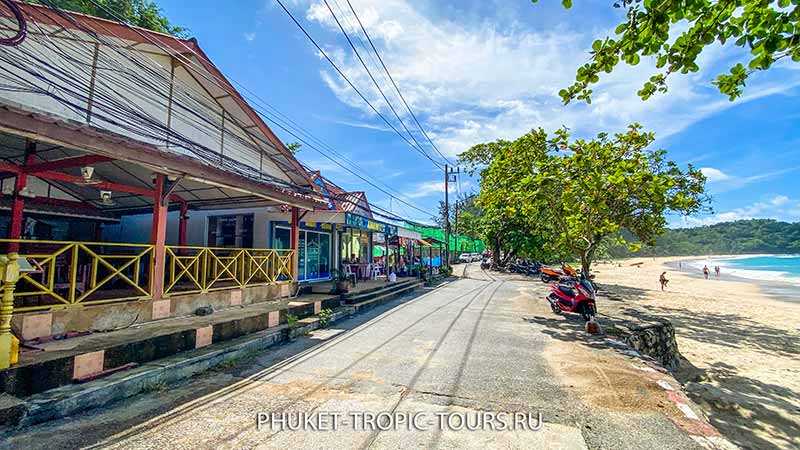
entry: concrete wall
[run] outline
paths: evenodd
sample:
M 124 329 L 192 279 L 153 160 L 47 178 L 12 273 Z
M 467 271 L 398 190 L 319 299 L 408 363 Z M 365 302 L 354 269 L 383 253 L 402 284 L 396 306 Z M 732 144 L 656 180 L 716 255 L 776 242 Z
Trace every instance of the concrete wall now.
M 189 211 L 187 225 L 187 246 L 214 246 L 214 243 L 208 243 L 208 218 L 212 216 L 225 216 L 243 214 L 252 214 L 254 217 L 253 248 L 270 248 L 269 238 L 269 221 L 274 220 L 285 220 L 289 219 L 289 214 L 273 212 L 264 207 L 258 208 L 227 209 L 221 210 L 195 210 Z M 103 239 L 112 242 L 149 243 L 152 224 L 152 214 L 122 216 L 119 224 L 103 225 Z M 178 245 L 179 219 L 179 211 L 169 211 L 167 222 L 167 245 Z
M 13 315 L 12 327 L 17 335 L 26 340 L 70 332 L 99 331 L 109 331 L 127 327 L 133 324 L 154 320 L 153 301 L 143 300 L 112 304 L 90 305 L 47 312 L 33 312 Z M 296 293 L 297 283 L 282 283 L 271 285 L 263 285 L 215 291 L 203 294 L 193 294 L 175 295 L 161 301 L 169 303 L 169 315 L 160 318 L 190 316 L 200 307 L 210 306 L 215 310 L 244 305 L 271 301 L 292 296 Z

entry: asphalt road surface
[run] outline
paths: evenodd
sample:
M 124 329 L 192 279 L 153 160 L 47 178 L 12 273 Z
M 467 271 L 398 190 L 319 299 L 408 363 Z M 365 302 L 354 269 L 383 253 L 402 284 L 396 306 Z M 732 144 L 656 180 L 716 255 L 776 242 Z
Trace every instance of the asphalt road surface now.
M 214 370 L 174 386 L 163 386 L 140 396 L 70 419 L 34 426 L 7 438 L 0 448 L 39 449 L 100 448 L 125 449 L 428 449 L 692 449 L 701 447 L 677 426 L 660 400 L 662 392 L 637 379 L 629 359 L 584 339 L 580 320 L 553 317 L 543 299 L 547 287 L 539 282 L 486 273 L 473 263 L 462 279 L 396 301 L 230 367 Z M 310 420 L 298 428 L 297 420 Z

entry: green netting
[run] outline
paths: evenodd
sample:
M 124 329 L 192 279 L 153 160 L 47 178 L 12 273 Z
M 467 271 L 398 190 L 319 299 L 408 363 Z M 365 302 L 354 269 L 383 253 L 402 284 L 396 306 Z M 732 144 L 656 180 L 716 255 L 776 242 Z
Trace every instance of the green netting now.
M 375 244 L 373 247 L 373 257 L 381 257 L 383 256 L 385 251 L 385 247 L 381 244 Z M 404 247 L 400 247 L 400 254 L 403 255 L 405 254 L 405 249 Z M 394 249 L 390 247 L 390 254 L 394 254 Z
M 450 235 L 449 246 L 450 251 L 459 253 L 464 252 L 483 252 L 486 248 L 485 244 L 480 239 L 473 239 L 467 236 L 458 236 L 458 240 L 454 235 Z M 415 231 L 420 232 L 423 238 L 433 238 L 443 242 L 445 241 L 445 235 L 444 230 L 434 227 L 427 227 L 406 223 L 405 227 Z

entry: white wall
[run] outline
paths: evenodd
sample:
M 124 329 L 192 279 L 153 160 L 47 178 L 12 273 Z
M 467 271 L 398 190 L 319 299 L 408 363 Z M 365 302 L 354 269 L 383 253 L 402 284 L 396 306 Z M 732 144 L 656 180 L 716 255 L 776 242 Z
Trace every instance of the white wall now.
M 253 233 L 253 248 L 267 248 L 271 245 L 268 241 L 269 224 L 270 220 L 286 220 L 290 215 L 271 212 L 265 208 L 244 208 L 237 209 L 189 211 L 187 223 L 187 246 L 213 246 L 208 244 L 208 218 L 212 216 L 226 216 L 244 214 L 253 214 L 254 218 Z M 103 239 L 112 242 L 143 243 L 150 243 L 152 220 L 152 214 L 122 216 L 119 224 L 107 225 L 103 226 Z M 168 245 L 177 245 L 179 229 L 179 211 L 169 211 L 167 222 L 167 236 L 166 240 Z

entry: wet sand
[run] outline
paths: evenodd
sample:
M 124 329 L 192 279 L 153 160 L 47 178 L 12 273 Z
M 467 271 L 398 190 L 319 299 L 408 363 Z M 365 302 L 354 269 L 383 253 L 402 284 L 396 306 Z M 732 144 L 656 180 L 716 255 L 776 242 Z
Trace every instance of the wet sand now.
M 697 274 L 685 272 L 687 264 L 680 270 L 674 267 L 678 262 L 704 258 L 636 258 L 608 263 L 598 263 L 592 268 L 602 289 L 617 294 L 621 301 L 609 301 L 604 306 L 600 298 L 598 305 L 601 314 L 605 311 L 614 315 L 631 308 L 671 320 L 675 326 L 679 348 L 685 359 L 677 377 L 683 381 L 694 400 L 707 408 L 710 420 L 727 437 L 744 448 L 762 449 L 777 448 L 800 448 L 800 324 L 800 304 L 794 299 L 783 299 L 774 291 L 766 293 L 763 285 L 724 275 L 718 278 L 712 273 L 708 280 Z M 670 281 L 666 290 L 661 291 L 658 279 L 663 270 Z

